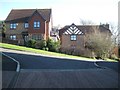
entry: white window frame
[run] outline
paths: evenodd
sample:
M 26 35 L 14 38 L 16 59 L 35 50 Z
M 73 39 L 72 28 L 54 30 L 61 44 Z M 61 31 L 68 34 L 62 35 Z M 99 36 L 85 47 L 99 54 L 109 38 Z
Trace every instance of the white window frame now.
M 27 23 L 24 23 L 24 27 L 27 28 L 29 27 L 29 23 L 25 22 Z
M 16 40 L 16 35 L 10 35 L 10 39 L 12 40 Z
M 77 39 L 77 35 L 74 34 L 70 36 L 70 40 L 72 41 L 76 41 Z
M 34 25 L 33 23 L 34 28 L 40 28 L 40 21 L 34 21 Z
M 10 25 L 10 29 L 16 29 L 17 25 L 17 23 L 11 23 Z

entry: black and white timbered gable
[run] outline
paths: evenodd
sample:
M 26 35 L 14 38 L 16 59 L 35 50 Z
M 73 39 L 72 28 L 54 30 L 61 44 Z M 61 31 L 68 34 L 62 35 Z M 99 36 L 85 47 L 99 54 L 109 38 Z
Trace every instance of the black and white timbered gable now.
M 77 35 L 83 35 L 83 32 L 74 24 L 73 24 L 69 26 L 63 34 L 66 35 L 74 35 L 72 34 Z

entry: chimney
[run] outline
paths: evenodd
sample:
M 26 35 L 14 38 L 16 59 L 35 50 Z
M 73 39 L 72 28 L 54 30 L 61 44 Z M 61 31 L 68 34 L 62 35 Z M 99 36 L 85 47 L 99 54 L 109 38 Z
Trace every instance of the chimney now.
M 108 29 L 109 29 L 109 24 L 107 22 L 106 24 L 102 24 L 102 26 Z

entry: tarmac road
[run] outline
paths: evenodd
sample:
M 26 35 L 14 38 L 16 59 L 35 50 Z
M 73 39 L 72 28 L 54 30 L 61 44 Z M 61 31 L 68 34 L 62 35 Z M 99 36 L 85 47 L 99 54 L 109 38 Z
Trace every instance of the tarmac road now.
M 68 59 L 58 58 L 48 57 L 40 56 L 32 55 L 22 54 L 10 52 L 4 52 L 5 54 L 10 56 L 18 61 L 19 61 L 21 68 L 22 69 L 84 69 L 97 68 L 94 64 L 94 62 L 90 61 L 74 60 Z
M 73 60 L 72 59 L 49 57 L 48 57 L 40 55 L 30 54 L 24 53 L 20 51 L 21 53 L 18 52 L 13 50 L 14 51 L 3 51 L 5 54 L 10 56 L 20 62 L 21 68 L 21 70 L 17 78 L 13 83 L 16 83 L 11 87 L 16 88 L 118 88 L 118 72 L 112 69 L 108 68 L 102 69 L 104 68 L 99 68 L 95 66 L 94 61 Z

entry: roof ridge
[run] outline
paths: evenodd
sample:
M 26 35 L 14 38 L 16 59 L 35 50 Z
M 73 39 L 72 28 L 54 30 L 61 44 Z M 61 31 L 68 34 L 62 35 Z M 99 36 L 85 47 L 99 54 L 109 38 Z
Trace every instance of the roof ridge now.
M 18 19 L 26 17 L 30 17 L 35 11 L 39 11 L 38 12 L 44 19 L 49 21 L 50 20 L 50 16 L 51 12 L 52 9 L 48 9 L 44 8 L 45 9 L 12 9 L 8 16 L 7 15 L 6 21 L 9 21 Z
M 35 8 L 37 9 L 11 9 L 14 10 L 50 10 L 52 8 L 47 8 L 41 9 Z

